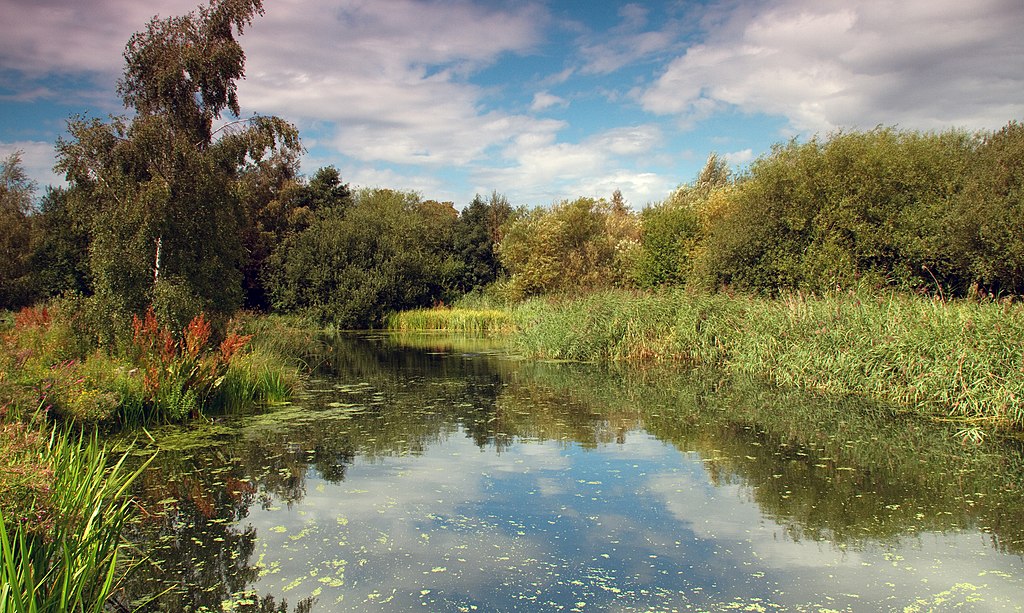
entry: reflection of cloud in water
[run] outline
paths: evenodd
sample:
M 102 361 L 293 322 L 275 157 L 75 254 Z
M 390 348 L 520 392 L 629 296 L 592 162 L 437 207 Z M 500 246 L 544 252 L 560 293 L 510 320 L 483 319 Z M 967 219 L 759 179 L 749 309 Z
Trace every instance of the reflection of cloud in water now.
M 494 581 L 496 564 L 512 575 L 518 567 L 529 567 L 543 555 L 544 541 L 501 518 L 462 513 L 461 508 L 486 499 L 494 481 L 489 475 L 505 472 L 540 474 L 565 467 L 556 449 L 522 445 L 501 455 L 479 452 L 470 442 L 453 438 L 443 445 L 443 452 L 417 457 L 396 457 L 351 467 L 346 481 L 336 485 L 310 480 L 306 498 L 291 511 L 254 512 L 249 519 L 257 528 L 260 539 L 257 555 L 263 555 L 262 564 L 278 571 L 266 576 L 255 588 L 296 599 L 315 594 L 327 608 L 339 598 L 348 606 L 366 600 L 379 603 L 391 597 L 429 599 L 441 589 L 448 594 L 462 594 L 468 601 L 476 586 Z M 289 555 L 290 539 L 305 530 L 303 555 Z
M 826 542 L 794 541 L 780 524 L 762 515 L 745 484 L 711 485 L 700 458 L 639 433 L 618 444 L 589 449 L 555 443 L 516 443 L 497 454 L 491 447 L 482 452 L 468 439 L 454 436 L 426 449 L 422 456 L 389 457 L 351 464 L 346 480 L 335 485 L 309 476 L 306 497 L 290 509 L 254 510 L 248 519 L 258 530 L 257 558 L 267 572 L 254 589 L 295 600 L 317 596 L 320 609 L 453 610 L 474 605 L 483 610 L 641 610 L 683 608 L 710 610 L 733 605 L 775 604 L 787 608 L 890 609 L 912 604 L 915 594 L 927 601 L 963 582 L 980 587 L 985 609 L 1011 605 L 1019 592 L 1020 560 L 984 558 L 985 544 L 965 545 L 966 536 L 933 536 L 897 550 L 875 544 L 852 552 Z M 970 586 L 951 598 L 963 602 Z
M 693 533 L 693 539 L 715 543 L 715 563 L 723 567 L 748 568 L 747 572 L 786 587 L 786 603 L 809 603 L 822 600 L 822 595 L 855 594 L 854 603 L 885 603 L 885 608 L 924 607 L 910 610 L 928 610 L 944 601 L 950 606 L 975 599 L 976 610 L 1017 610 L 1024 590 L 1021 580 L 1022 560 L 992 555 L 991 543 L 982 535 L 928 533 L 903 539 L 899 546 L 868 542 L 855 549 L 827 541 L 793 540 L 784 526 L 763 515 L 744 485 L 733 484 L 713 486 L 705 476 L 682 472 L 653 475 L 648 480 L 649 490 L 684 527 Z
M 626 443 L 609 443 L 599 445 L 599 449 L 602 454 L 613 458 L 640 460 L 664 460 L 667 454 L 676 454 L 676 449 L 671 444 L 657 439 L 642 431 L 630 430 L 625 435 Z

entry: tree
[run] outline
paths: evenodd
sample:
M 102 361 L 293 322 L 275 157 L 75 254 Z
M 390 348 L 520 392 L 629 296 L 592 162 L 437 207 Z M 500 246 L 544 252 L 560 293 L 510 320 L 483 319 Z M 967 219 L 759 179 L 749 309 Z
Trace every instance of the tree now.
M 37 185 L 29 179 L 22 164 L 22 152 L 16 151 L 0 162 L 0 229 L 0 283 L 0 309 L 11 309 L 25 306 L 32 301 L 34 294 L 31 274 L 30 259 L 36 236 L 33 214 L 32 198 Z
M 168 318 L 179 321 L 201 310 L 228 312 L 242 304 L 245 224 L 250 220 L 239 196 L 244 177 L 274 152 L 294 152 L 300 150 L 296 128 L 276 117 L 260 117 L 213 127 L 226 111 L 236 118 L 240 112 L 235 82 L 244 72 L 244 54 L 235 37 L 262 11 L 261 0 L 213 0 L 209 6 L 180 17 L 151 20 L 145 30 L 132 36 L 125 49 L 126 68 L 117 88 L 126 107 L 135 111 L 134 118 L 115 117 L 108 123 L 76 117 L 68 122 L 69 138 L 58 141 L 58 169 L 65 172 L 72 188 L 68 195 L 75 214 L 88 222 L 91 240 L 90 263 L 96 295 L 118 313 L 140 312 L 151 302 Z
M 242 239 L 245 256 L 242 267 L 243 279 L 244 304 L 247 309 L 269 309 L 269 303 L 262 277 L 267 260 L 283 239 L 290 233 L 307 226 L 309 222 L 309 212 L 305 205 L 307 188 L 299 174 L 299 161 L 297 152 L 289 150 L 277 151 L 260 162 L 250 165 L 241 173 L 237 191 L 246 217 Z
M 949 208 L 955 194 L 963 191 L 968 163 L 976 146 L 975 138 L 958 131 L 927 135 L 881 127 L 865 132 L 836 133 L 826 138 L 775 146 L 771 153 L 756 160 L 745 177 L 728 194 L 726 203 L 716 201 L 711 223 L 703 230 L 697 262 L 699 284 L 709 288 L 724 286 L 769 294 L 798 289 L 821 292 L 861 285 L 872 287 L 887 286 L 920 291 L 963 287 L 964 259 L 946 238 Z
M 62 188 L 50 188 L 41 200 L 39 218 L 39 239 L 32 255 L 31 265 L 40 296 L 46 298 L 58 296 L 68 291 L 83 295 L 91 294 L 92 288 L 89 264 L 89 229 L 71 213 L 68 204 L 68 191 Z
M 286 238 L 270 259 L 266 279 L 273 307 L 279 311 L 304 313 L 343 328 L 378 327 L 389 312 L 423 306 L 450 299 L 457 262 L 451 251 L 451 238 L 458 215 L 451 203 L 422 200 L 416 193 L 383 189 L 365 189 L 356 193 L 350 205 L 327 207 L 318 211 L 309 227 Z
M 337 209 L 342 212 L 352 203 L 352 194 L 348 185 L 342 182 L 340 172 L 333 166 L 319 168 L 310 179 L 304 191 L 300 206 L 310 213 L 330 208 Z
M 661 204 L 646 207 L 641 214 L 641 228 L 640 249 L 632 271 L 632 277 L 638 286 L 648 288 L 664 285 L 685 285 L 690 277 L 696 252 L 702 236 L 700 218 L 713 194 L 729 187 L 733 181 L 726 161 L 712 153 L 692 185 L 681 185 Z
M 584 197 L 559 203 L 548 209 L 538 207 L 509 223 L 498 249 L 501 260 L 510 273 L 509 288 L 514 299 L 535 295 L 620 285 L 626 277 L 620 256 L 623 249 L 632 247 L 636 237 L 636 218 L 623 208 L 617 210 L 608 201 Z
M 1021 222 L 1024 217 L 1024 124 L 1012 121 L 994 133 L 986 136 L 972 157 L 965 189 L 957 195 L 950 216 L 943 220 L 948 230 L 938 234 L 946 240 L 961 239 L 947 248 L 964 254 L 971 282 L 976 289 L 984 290 L 993 295 L 1024 293 L 1024 229 Z
M 502 237 L 501 228 L 512 215 L 513 210 L 507 199 L 495 191 L 487 202 L 478 194 L 469 205 L 462 210 L 458 220 L 458 226 L 454 239 L 454 247 L 462 265 L 461 278 L 458 285 L 463 293 L 481 289 L 494 282 L 504 270 L 496 252 L 496 247 Z

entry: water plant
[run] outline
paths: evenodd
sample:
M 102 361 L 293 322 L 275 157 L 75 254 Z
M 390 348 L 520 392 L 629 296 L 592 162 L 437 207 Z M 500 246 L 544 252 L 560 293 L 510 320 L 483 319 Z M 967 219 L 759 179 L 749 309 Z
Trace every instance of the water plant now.
M 710 294 L 677 290 L 646 292 L 610 290 L 569 297 L 544 297 L 523 301 L 506 310 L 512 324 L 502 328 L 513 351 L 526 356 L 547 359 L 604 362 L 667 363 L 716 367 L 822 393 L 864 395 L 922 415 L 961 422 L 965 426 L 1024 428 L 1024 380 L 1019 376 L 1024 357 L 1024 307 L 1008 300 L 969 300 L 947 301 L 895 293 L 881 296 L 863 292 L 840 292 L 819 296 L 795 293 L 772 299 L 720 293 Z M 437 329 L 455 321 L 447 309 L 398 315 L 392 321 L 395 329 Z
M 794 294 L 777 299 L 768 299 L 677 291 L 654 294 L 637 294 L 611 291 L 562 301 L 532 300 L 513 309 L 517 332 L 510 339 L 517 350 L 531 356 L 592 361 L 667 361 L 724 367 L 730 371 L 757 375 L 779 383 L 834 394 L 863 394 L 922 414 L 977 425 L 1024 429 L 1024 382 L 1019 375 L 1024 358 L 1024 308 L 1008 301 L 943 301 L 904 295 L 877 296 L 845 293 L 822 296 Z
M 418 309 L 396 313 L 389 316 L 386 323 L 389 329 L 400 331 L 432 331 L 443 330 L 451 332 L 479 334 L 504 333 L 512 330 L 514 323 L 509 313 L 498 309 L 438 308 L 434 309 Z
M 68 429 L 50 429 L 48 437 L 41 437 L 48 425 L 5 425 L 17 430 L 25 444 L 20 447 L 21 459 L 30 460 L 30 483 L 19 490 L 31 496 L 13 502 L 7 497 L 0 498 L 0 612 L 71 611 L 103 611 L 126 573 L 126 567 L 119 564 L 122 545 L 121 531 L 133 511 L 127 489 L 149 462 L 133 471 L 126 468 L 127 453 L 114 461 L 100 443 L 96 434 L 75 433 Z M 18 471 L 7 462 L 15 458 L 5 458 L 5 476 Z

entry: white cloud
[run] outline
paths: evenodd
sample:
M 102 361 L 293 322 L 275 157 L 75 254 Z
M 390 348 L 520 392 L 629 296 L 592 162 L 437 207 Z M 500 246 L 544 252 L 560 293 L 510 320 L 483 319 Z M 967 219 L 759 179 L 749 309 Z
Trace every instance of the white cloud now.
M 584 64 L 580 71 L 584 74 L 606 75 L 636 62 L 649 60 L 679 45 L 680 37 L 684 22 L 673 20 L 667 20 L 658 24 L 659 29 L 648 29 L 648 9 L 640 4 L 627 4 L 619 9 L 620 24 L 606 32 L 587 33 L 579 45 Z
M 484 185 L 515 186 L 509 194 L 515 201 L 536 205 L 579 196 L 609 197 L 618 188 L 631 204 L 640 205 L 664 197 L 675 182 L 643 169 L 633 168 L 662 144 L 662 133 L 655 125 L 642 125 L 614 128 L 575 143 L 555 141 L 558 124 L 552 124 L 549 130 L 521 134 L 504 152 L 504 157 L 512 163 L 508 166 L 479 168 L 475 173 L 477 181 Z
M 18 151 L 22 153 L 21 162 L 26 174 L 38 184 L 36 195 L 38 197 L 42 196 L 47 185 L 60 186 L 66 185 L 64 177 L 54 172 L 53 167 L 55 163 L 55 152 L 53 143 L 34 141 L 19 141 L 7 143 L 0 142 L 0 159 L 5 159 L 10 155 Z
M 441 201 L 451 201 L 458 209 L 468 203 L 463 194 L 453 192 L 451 186 L 434 174 L 419 172 L 415 169 L 405 172 L 388 168 L 380 168 L 368 165 L 340 166 L 343 181 L 349 184 L 353 189 L 366 188 L 385 188 L 415 191 L 425 198 Z M 304 168 L 309 175 L 316 169 L 331 162 L 326 162 L 316 166 L 304 164 Z
M 615 128 L 596 136 L 592 140 L 595 146 L 617 155 L 638 155 L 647 153 L 661 143 L 662 137 L 660 129 L 653 125 L 640 125 L 627 127 Z
M 533 100 L 531 105 L 530 110 L 534 112 L 545 110 L 552 107 L 564 107 L 568 105 L 568 101 L 558 96 L 551 94 L 545 90 L 534 94 Z
M 468 82 L 467 77 L 507 53 L 526 53 L 538 42 L 544 14 L 530 6 L 508 11 L 492 10 L 470 2 L 421 2 L 398 0 L 390 2 L 338 1 L 314 11 L 302 0 L 268 4 L 266 15 L 254 24 L 244 42 L 247 52 L 247 79 L 240 84 L 240 95 L 247 105 L 262 112 L 278 114 L 299 122 L 325 122 L 336 126 L 334 148 L 355 159 L 410 164 L 466 164 L 480 156 L 487 148 L 503 143 L 521 131 L 530 129 L 531 118 L 482 109 L 487 91 Z
M 722 156 L 727 163 L 734 166 L 748 163 L 754 159 L 754 154 L 752 148 L 748 148 L 743 150 L 726 153 Z
M 689 121 L 702 119 L 724 105 L 747 112 L 783 116 L 800 132 L 819 132 L 841 127 L 867 128 L 879 124 L 898 124 L 907 128 L 938 129 L 953 125 L 974 128 L 995 128 L 1024 113 L 1024 76 L 1018 68 L 1024 64 L 1024 46 L 1019 43 L 1024 20 L 1024 8 L 1018 0 L 981 0 L 971 3 L 948 0 L 911 0 L 894 4 L 885 0 L 839 1 L 779 0 L 753 8 L 744 8 L 714 22 L 703 44 L 693 46 L 670 63 L 654 84 L 638 96 L 646 111 L 662 114 L 676 114 Z
M 359 160 L 414 164 L 467 164 L 493 145 L 504 144 L 521 131 L 531 129 L 532 118 L 484 109 L 485 99 L 491 92 L 468 82 L 468 77 L 509 53 L 527 53 L 540 41 L 547 14 L 532 3 L 508 9 L 490 8 L 468 0 L 391 0 L 383 3 L 364 0 L 333 0 L 312 5 L 308 0 L 274 0 L 240 38 L 247 56 L 246 78 L 238 84 L 244 113 L 277 114 L 304 127 L 325 131 L 338 152 Z M 18 90 L 6 96 L 10 101 L 57 96 L 37 81 L 60 75 L 92 76 L 96 84 L 94 93 L 76 92 L 82 98 L 104 91 L 106 110 L 117 111 L 117 99 L 112 86 L 122 67 L 122 52 L 127 39 L 157 12 L 162 16 L 185 14 L 202 2 L 198 0 L 165 0 L 155 9 L 150 4 L 117 0 L 74 3 L 63 0 L 0 0 L 5 22 L 20 24 L 0 39 L 0 66 L 17 74 Z
M 675 185 L 672 179 L 656 173 L 625 170 L 616 170 L 595 178 L 588 178 L 577 183 L 569 193 L 599 197 L 609 199 L 616 189 L 622 193 L 628 205 L 635 210 L 639 210 L 646 205 L 663 200 L 673 189 Z
M 150 18 L 159 13 L 163 17 L 182 14 L 194 9 L 200 3 L 196 0 L 161 0 L 157 8 L 152 3 L 129 0 L 105 0 L 85 2 L 70 2 L 66 0 L 0 0 L 5 32 L 0 39 L 0 68 L 32 74 L 94 72 L 115 75 L 120 71 L 124 46 L 132 33 L 140 29 Z

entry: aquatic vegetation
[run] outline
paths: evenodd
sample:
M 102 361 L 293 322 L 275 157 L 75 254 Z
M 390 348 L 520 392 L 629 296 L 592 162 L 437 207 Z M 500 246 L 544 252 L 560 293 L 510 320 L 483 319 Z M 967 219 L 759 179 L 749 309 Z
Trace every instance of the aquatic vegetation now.
M 133 471 L 125 466 L 127 454 L 112 462 L 96 436 L 53 430 L 44 443 L 39 442 L 45 431 L 34 431 L 35 438 L 22 438 L 29 445 L 36 444 L 39 454 L 32 483 L 21 486 L 33 496 L 21 502 L 20 509 L 9 504 L 0 505 L 0 611 L 104 611 L 108 600 L 124 579 L 125 567 L 120 565 L 121 531 L 133 511 L 126 490 L 145 468 L 145 464 Z M 13 458 L 5 458 L 4 473 L 17 472 L 18 466 L 5 465 Z
M 517 330 L 508 339 L 516 351 L 532 357 L 589 361 L 669 362 L 717 367 L 827 394 L 855 394 L 894 404 L 921 415 L 959 421 L 970 426 L 1024 429 L 1024 381 L 1019 372 L 1024 359 L 1024 306 L 1009 302 L 947 302 L 895 294 L 883 297 L 854 294 L 840 294 L 821 297 L 796 294 L 778 299 L 672 292 L 640 294 L 613 291 L 560 300 L 533 299 L 511 309 Z
M 776 299 L 671 291 L 652 293 L 605 291 L 574 297 L 528 299 L 508 309 L 502 326 L 493 328 L 516 353 L 533 358 L 599 362 L 665 363 L 719 367 L 822 393 L 864 395 L 928 417 L 955 420 L 969 426 L 1024 429 L 1024 381 L 1019 372 L 1024 359 L 1024 306 L 1008 301 L 968 301 L 948 302 L 897 294 L 881 297 L 853 293 L 819 296 L 795 294 Z M 442 330 L 451 320 L 453 332 L 461 330 L 457 318 L 450 318 L 448 309 L 397 314 L 392 320 L 394 330 Z
M 511 315 L 505 311 L 496 309 L 438 308 L 432 309 L 419 309 L 394 313 L 387 318 L 386 327 L 391 330 L 402 331 L 436 331 L 441 330 L 454 333 L 483 334 L 508 333 L 515 327 Z

